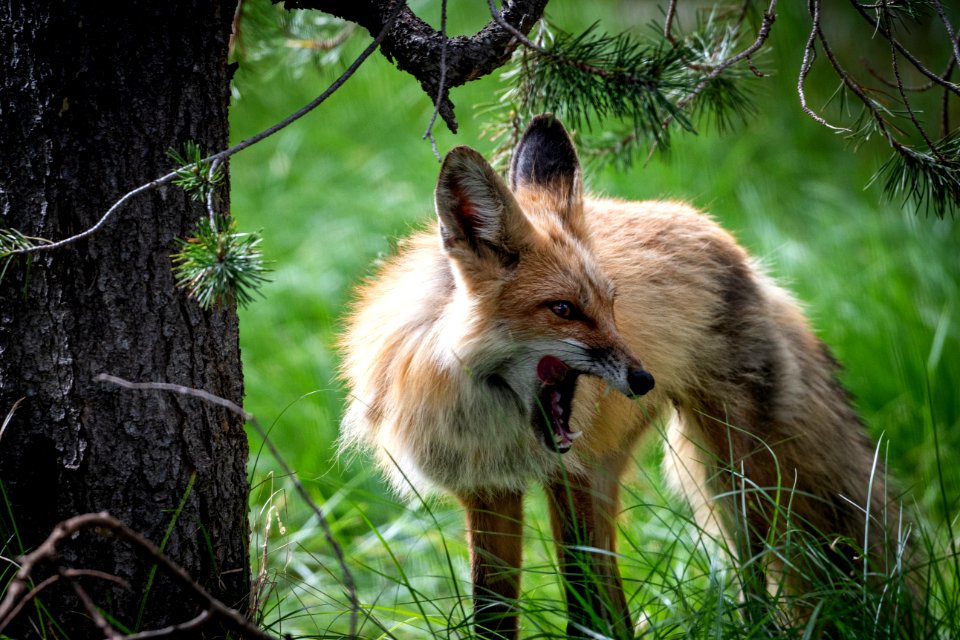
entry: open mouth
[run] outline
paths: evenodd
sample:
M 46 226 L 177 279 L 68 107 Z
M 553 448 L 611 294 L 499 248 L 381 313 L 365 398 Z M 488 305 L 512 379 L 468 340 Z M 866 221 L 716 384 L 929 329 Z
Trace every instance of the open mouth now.
M 553 356 L 543 356 L 537 366 L 537 375 L 541 385 L 534 408 L 533 423 L 539 429 L 545 444 L 560 453 L 566 453 L 572 446 L 574 441 L 583 434 L 578 431 L 571 431 L 569 424 L 572 399 L 580 372 L 572 369 L 560 359 Z

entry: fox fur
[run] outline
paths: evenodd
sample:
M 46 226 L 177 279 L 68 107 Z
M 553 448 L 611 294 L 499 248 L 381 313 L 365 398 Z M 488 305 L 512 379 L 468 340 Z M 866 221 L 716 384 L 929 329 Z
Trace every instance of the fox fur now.
M 862 541 L 869 530 L 868 552 L 884 555 L 874 544 L 898 533 L 874 447 L 836 376 L 838 365 L 813 332 L 793 297 L 773 282 L 731 236 L 706 215 L 681 202 L 635 202 L 583 196 L 581 170 L 572 142 L 560 123 L 549 115 L 535 118 L 517 147 L 507 184 L 475 150 L 455 147 L 443 162 L 436 191 L 437 222 L 431 229 L 411 236 L 360 291 L 342 343 L 349 400 L 342 427 L 342 446 L 369 449 L 397 491 L 438 489 L 458 497 L 467 512 L 478 633 L 483 637 L 516 637 L 523 490 L 534 481 L 546 487 L 566 585 L 571 637 L 588 628 L 617 637 L 634 637 L 614 555 L 581 551 L 584 546 L 615 552 L 619 482 L 638 437 L 655 424 L 664 425 L 664 470 L 673 488 L 689 502 L 700 526 L 716 535 L 744 561 L 760 551 L 772 532 L 775 508 L 790 509 L 790 526 L 832 540 Z M 803 586 L 775 562 L 760 567 L 757 589 L 780 588 L 799 593 Z M 829 551 L 837 563 L 856 563 L 839 545 Z

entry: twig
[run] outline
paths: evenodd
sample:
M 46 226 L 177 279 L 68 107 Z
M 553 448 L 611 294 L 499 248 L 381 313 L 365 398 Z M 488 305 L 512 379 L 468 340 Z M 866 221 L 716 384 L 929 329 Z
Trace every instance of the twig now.
M 125 636 L 123 640 L 143 640 L 173 636 L 175 637 L 180 633 L 194 630 L 204 625 L 211 616 L 210 611 L 205 609 L 201 613 L 191 620 L 160 629 L 140 632 Z
M 18 615 L 20 611 L 44 589 L 60 580 L 60 575 L 52 575 L 41 581 L 18 601 L 15 599 L 19 596 L 19 592 L 11 595 L 11 590 L 12 582 L 7 588 L 7 594 L 0 603 L 0 632 Z
M 130 583 L 126 580 L 118 576 L 97 570 L 87 569 L 63 568 L 59 571 L 59 575 L 66 578 L 89 577 L 93 577 L 112 582 L 125 589 L 130 589 Z
M 677 46 L 677 41 L 672 33 L 672 28 L 676 13 L 677 0 L 670 0 L 666 12 L 664 20 L 664 38 L 674 46 Z
M 85 238 L 96 233 L 115 212 L 135 196 L 153 190 L 170 182 L 177 177 L 178 171 L 173 171 L 155 180 L 138 187 L 124 195 L 108 209 L 104 215 L 91 227 L 73 236 L 54 242 L 9 250 L 5 255 L 12 255 L 32 253 L 57 249 Z
M 439 162 L 442 161 L 432 129 L 439 115 L 445 89 L 447 61 L 446 60 L 448 39 L 446 33 L 447 11 L 447 0 L 442 0 L 441 5 L 441 35 L 443 39 L 440 56 L 440 74 L 438 92 L 435 101 L 435 107 L 432 116 L 425 132 L 421 139 L 429 138 L 433 152 Z
M 949 104 L 950 93 L 946 90 L 942 91 L 941 104 L 941 137 L 946 138 L 950 131 Z M 944 79 L 948 80 L 952 74 L 955 67 L 956 59 L 951 58 L 951 62 L 944 75 Z
M 802 111 L 815 121 L 826 128 L 839 132 L 849 132 L 848 128 L 835 126 L 831 124 L 824 118 L 818 114 L 808 105 L 805 90 L 805 82 L 816 57 L 816 43 L 820 27 L 820 7 L 819 2 L 813 2 L 810 7 L 812 23 L 812 27 L 806 44 L 799 74 L 797 89 Z
M 272 126 L 229 148 L 204 158 L 200 163 L 222 161 L 276 133 L 298 120 L 316 108 L 343 85 L 356 71 L 359 67 L 379 46 L 391 28 L 393 21 L 405 5 L 401 2 L 395 7 L 391 16 L 375 39 L 328 88 L 312 101 L 286 118 Z M 6 252 L 6 256 L 53 250 L 95 234 L 116 211 L 136 195 L 150 191 L 173 181 L 181 170 L 195 168 L 198 163 L 182 167 L 130 191 L 113 204 L 95 225 L 73 236 L 52 243 L 15 249 Z
M 349 568 L 342 548 L 336 540 L 323 512 L 306 490 L 295 473 L 289 466 L 268 437 L 266 432 L 255 416 L 229 400 L 202 390 L 171 383 L 156 382 L 142 383 L 133 382 L 107 374 L 99 374 L 94 380 L 115 384 L 124 388 L 136 390 L 155 390 L 172 392 L 197 398 L 224 408 L 241 417 L 255 429 L 285 473 L 292 481 L 297 492 L 317 516 L 326 541 L 330 546 L 341 570 L 345 589 L 351 604 L 349 638 L 356 638 L 358 615 L 361 607 L 356 591 L 355 581 Z
M 886 122 L 873 101 L 867 96 L 865 91 L 847 72 L 839 62 L 823 32 L 818 21 L 814 26 L 818 38 L 826 56 L 832 67 L 845 86 L 853 92 L 869 111 L 877 124 L 879 130 L 887 140 L 888 144 L 899 153 L 904 153 L 903 145 L 898 142 L 890 132 Z M 812 4 L 819 10 L 820 0 L 811 0 Z
M 216 159 L 211 162 L 208 172 L 208 180 L 210 187 L 207 194 L 206 203 L 207 212 L 209 220 L 210 228 L 215 231 L 217 227 L 214 198 L 215 198 L 214 177 L 217 169 L 221 161 L 220 159 Z
M 689 105 L 713 80 L 729 67 L 743 60 L 748 59 L 761 48 L 769 37 L 772 26 L 776 18 L 776 12 L 777 0 L 771 0 L 767 10 L 764 14 L 755 41 L 745 49 L 720 63 L 695 86 L 693 90 L 677 103 L 678 109 L 682 109 Z M 668 117 L 663 123 L 666 127 L 672 119 Z
M 904 56 L 918 71 L 932 81 L 960 97 L 960 85 L 952 83 L 936 74 L 929 69 L 897 40 L 893 38 L 892 43 L 900 54 Z M 856 0 L 849 0 L 855 8 L 874 30 L 879 30 L 879 25 L 877 20 L 870 16 L 862 5 Z
M 525 47 L 551 59 L 566 65 L 609 80 L 614 78 L 625 77 L 631 80 L 636 79 L 623 73 L 608 70 L 560 55 L 534 42 L 517 29 L 508 23 L 496 8 L 493 0 L 488 0 L 488 6 L 493 18 L 502 28 L 510 33 Z
M 54 558 L 58 555 L 57 547 L 62 542 L 71 538 L 77 532 L 91 527 L 118 539 L 131 543 L 135 548 L 145 553 L 204 602 L 209 612 L 246 637 L 262 640 L 276 640 L 248 620 L 238 611 L 227 606 L 212 596 L 181 567 L 168 558 L 156 545 L 106 512 L 78 515 L 58 523 L 49 536 L 35 550 L 21 558 L 21 568 L 7 586 L 6 593 L 0 604 L 0 633 L 10 623 L 28 598 L 39 589 L 27 593 L 27 585 L 34 569 L 40 562 Z M 58 576 L 52 576 L 41 584 L 47 585 Z
M 764 14 L 754 42 L 743 50 L 716 65 L 692 90 L 676 103 L 677 112 L 682 111 L 715 79 L 724 71 L 733 65 L 745 59 L 749 61 L 756 52 L 764 45 L 770 34 L 773 25 L 776 19 L 776 12 L 777 0 L 770 0 L 770 4 Z M 667 114 L 660 127 L 666 129 L 675 119 L 674 114 Z M 659 141 L 655 140 L 651 146 L 647 159 L 649 161 L 658 147 Z
M 124 635 L 119 632 L 105 619 L 96 605 L 79 583 L 71 580 L 71 586 L 84 606 L 96 626 L 104 635 L 107 640 L 122 640 Z
M 16 400 L 7 414 L 3 422 L 0 426 L 0 440 L 2 440 L 3 435 L 10 422 L 12 421 L 13 416 L 21 402 L 26 398 L 22 397 Z
M 953 53 L 953 60 L 958 63 L 960 63 L 960 43 L 959 43 L 955 32 L 945 13 L 944 9 L 940 0 L 933 0 L 933 3 L 940 18 L 943 23 L 951 42 Z
M 891 56 L 891 65 L 896 82 L 896 86 L 902 102 L 907 111 L 912 124 L 920 134 L 924 141 L 939 161 L 945 163 L 946 159 L 942 155 L 937 147 L 929 137 L 926 131 L 918 120 L 912 105 L 906 93 L 900 72 L 897 54 L 897 50 L 894 44 L 896 40 L 890 27 L 886 20 L 881 20 L 882 29 L 881 33 L 890 42 Z
M 523 33 L 504 19 L 502 13 L 497 9 L 493 0 L 488 0 L 488 6 L 492 17 L 499 26 L 509 33 L 520 43 L 526 47 L 545 55 L 553 55 L 548 50 L 542 47 L 531 40 Z

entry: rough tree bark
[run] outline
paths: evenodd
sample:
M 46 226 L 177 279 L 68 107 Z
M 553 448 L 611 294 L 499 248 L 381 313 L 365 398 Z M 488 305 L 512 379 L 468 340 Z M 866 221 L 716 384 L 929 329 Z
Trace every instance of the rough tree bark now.
M 170 256 L 174 237 L 187 235 L 205 208 L 172 185 L 136 198 L 97 234 L 65 248 L 14 261 L 0 281 L 0 420 L 23 398 L 0 442 L 0 546 L 9 557 L 37 545 L 58 521 L 76 513 L 106 510 L 159 545 L 174 520 L 165 551 L 224 603 L 242 608 L 248 591 L 246 441 L 242 421 L 222 409 L 180 396 L 122 390 L 93 380 L 98 373 L 109 373 L 135 381 L 164 381 L 201 388 L 241 404 L 242 382 L 235 308 L 204 312 L 173 285 Z M 166 150 L 193 139 L 205 150 L 223 149 L 228 141 L 229 70 L 226 56 L 234 5 L 220 1 L 103 3 L 75 0 L 67 2 L 0 2 L 0 223 L 31 236 L 59 239 L 89 227 L 123 193 L 172 169 Z M 102 570 L 129 581 L 129 590 L 99 579 L 83 578 L 83 587 L 119 622 L 133 629 L 147 588 L 150 567 L 128 547 L 90 531 L 64 548 L 63 563 Z M 192 617 L 201 608 L 159 573 L 148 594 L 139 628 L 153 628 Z M 67 584 L 57 584 L 40 598 L 70 637 L 89 637 L 96 634 Z M 34 634 L 29 621 L 21 620 L 14 637 Z

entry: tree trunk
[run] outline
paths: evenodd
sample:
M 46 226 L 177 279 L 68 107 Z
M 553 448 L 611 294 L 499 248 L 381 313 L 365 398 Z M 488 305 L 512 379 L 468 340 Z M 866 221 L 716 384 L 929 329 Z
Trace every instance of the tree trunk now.
M 95 235 L 61 249 L 13 260 L 0 282 L 0 423 L 18 399 L 24 398 L 0 440 L 0 556 L 12 557 L 39 545 L 58 521 L 78 513 L 106 510 L 159 545 L 166 538 L 165 552 L 222 602 L 243 609 L 249 586 L 246 461 L 247 444 L 242 421 L 224 410 L 192 398 L 160 393 L 124 390 L 93 379 L 102 372 L 137 381 L 164 381 L 203 389 L 241 404 L 242 381 L 235 307 L 204 312 L 174 285 L 170 260 L 175 237 L 188 235 L 205 208 L 172 185 L 134 198 Z M 228 141 L 229 70 L 226 55 L 234 6 L 217 0 L 112 2 L 0 2 L 0 224 L 30 235 L 57 240 L 92 226 L 120 195 L 173 169 L 165 151 L 193 139 L 206 151 L 223 149 Z M 160 571 L 149 587 L 150 565 L 130 547 L 90 531 L 63 548 L 61 564 L 105 571 L 129 582 L 129 589 L 101 579 L 83 578 L 81 583 L 103 610 L 128 629 L 147 629 L 187 620 L 203 608 Z M 31 607 L 19 616 L 17 637 L 36 634 L 36 625 L 58 625 L 74 639 L 98 634 L 63 580 L 39 596 L 49 617 Z M 0 590 L 12 572 L 0 559 Z

